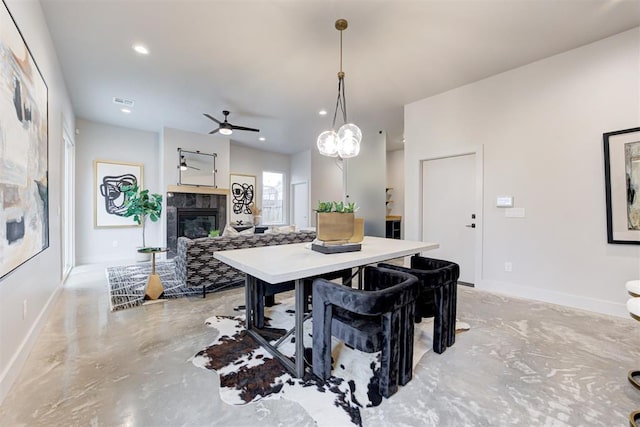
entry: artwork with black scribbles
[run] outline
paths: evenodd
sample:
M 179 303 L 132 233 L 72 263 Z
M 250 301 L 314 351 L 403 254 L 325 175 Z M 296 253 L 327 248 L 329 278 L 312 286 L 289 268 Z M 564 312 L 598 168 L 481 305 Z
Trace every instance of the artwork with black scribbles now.
M 232 183 L 232 194 L 233 198 L 232 205 L 234 214 L 253 214 L 249 206 L 254 200 L 254 186 L 250 184 L 246 183 Z
M 102 179 L 102 183 L 100 186 L 100 190 L 101 194 L 104 199 L 104 204 L 106 212 L 110 214 L 124 217 L 126 210 L 126 196 L 122 188 L 125 186 L 137 186 L 137 178 L 132 174 L 124 174 L 117 176 L 104 176 Z

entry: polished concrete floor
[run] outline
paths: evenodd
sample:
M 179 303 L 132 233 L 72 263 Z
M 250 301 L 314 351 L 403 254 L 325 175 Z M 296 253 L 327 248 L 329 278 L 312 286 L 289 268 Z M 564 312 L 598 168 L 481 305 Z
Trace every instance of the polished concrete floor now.
M 184 298 L 110 313 L 104 266 L 83 266 L 73 272 L 19 378 L 0 407 L 0 426 L 314 426 L 314 421 L 300 405 L 284 400 L 265 401 L 243 406 L 229 406 L 219 400 L 217 375 L 194 366 L 189 359 L 213 340 L 215 332 L 202 323 L 212 314 L 233 314 L 232 307 L 243 302 L 242 290 L 238 289 L 208 295 L 206 299 Z M 441 355 L 427 353 L 415 370 L 413 380 L 380 406 L 362 411 L 364 426 L 626 426 L 629 412 L 640 408 L 640 393 L 625 380 L 628 369 L 640 368 L 640 324 L 632 320 L 605 316 L 532 301 L 509 298 L 463 287 L 459 289 L 458 318 L 470 324 L 471 330 L 458 335 L 456 345 Z

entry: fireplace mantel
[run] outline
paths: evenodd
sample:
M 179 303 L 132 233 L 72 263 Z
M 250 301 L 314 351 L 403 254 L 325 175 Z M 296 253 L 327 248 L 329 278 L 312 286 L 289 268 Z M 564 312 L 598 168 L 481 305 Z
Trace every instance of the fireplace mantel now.
M 202 186 L 182 185 L 171 185 L 167 187 L 167 192 L 183 193 L 202 194 L 210 194 L 225 195 L 229 195 L 229 189 L 225 189 Z

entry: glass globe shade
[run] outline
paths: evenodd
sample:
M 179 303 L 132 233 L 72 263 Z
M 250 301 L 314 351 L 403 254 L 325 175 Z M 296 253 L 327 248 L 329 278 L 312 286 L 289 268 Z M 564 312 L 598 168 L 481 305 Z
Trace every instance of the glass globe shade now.
M 317 147 L 320 153 L 320 154 L 331 157 L 336 157 L 338 154 L 337 138 L 337 134 L 332 130 L 323 132 L 318 136 L 317 141 Z
M 339 128 L 337 135 L 338 141 L 338 155 L 343 158 L 348 158 L 358 156 L 360 149 L 360 144 L 362 137 L 362 133 L 358 126 L 352 123 L 348 123 Z

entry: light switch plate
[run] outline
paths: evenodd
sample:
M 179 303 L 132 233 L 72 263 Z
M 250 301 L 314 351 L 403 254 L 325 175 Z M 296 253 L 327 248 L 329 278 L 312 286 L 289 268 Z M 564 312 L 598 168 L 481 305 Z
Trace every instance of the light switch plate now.
M 499 207 L 513 207 L 513 197 L 511 196 L 498 196 L 496 199 L 496 206 Z
M 510 208 L 505 210 L 505 217 L 516 218 L 524 218 L 525 216 L 525 209 L 523 208 Z

